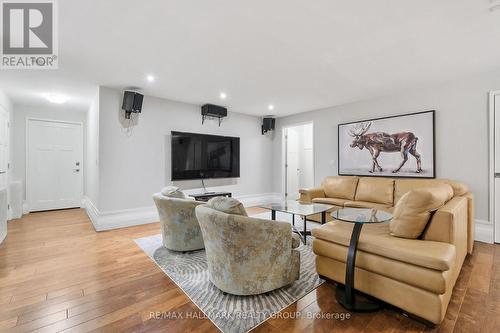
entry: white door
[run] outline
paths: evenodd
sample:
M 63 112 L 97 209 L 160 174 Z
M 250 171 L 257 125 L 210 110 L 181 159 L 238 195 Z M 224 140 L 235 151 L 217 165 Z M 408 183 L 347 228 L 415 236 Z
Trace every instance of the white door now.
M 32 119 L 27 119 L 27 170 L 26 177 L 27 199 L 30 211 L 37 211 L 80 207 L 83 194 L 83 133 L 82 124 Z
M 285 195 L 287 200 L 295 200 L 299 198 L 299 175 L 300 171 L 299 166 L 299 152 L 298 148 L 299 138 L 298 132 L 296 128 L 288 128 L 286 136 L 286 166 L 285 164 L 286 172 L 286 191 Z
M 314 180 L 313 127 L 312 123 L 284 128 L 285 138 L 285 153 L 286 157 L 285 166 L 285 195 L 288 200 L 296 200 L 300 197 L 299 190 L 303 188 L 310 188 L 314 186 Z

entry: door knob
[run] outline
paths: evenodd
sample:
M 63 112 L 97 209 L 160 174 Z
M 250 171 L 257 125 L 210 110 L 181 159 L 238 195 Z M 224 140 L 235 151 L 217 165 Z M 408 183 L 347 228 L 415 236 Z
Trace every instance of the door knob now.
M 75 172 L 79 172 L 81 170 L 79 169 L 74 169 Z

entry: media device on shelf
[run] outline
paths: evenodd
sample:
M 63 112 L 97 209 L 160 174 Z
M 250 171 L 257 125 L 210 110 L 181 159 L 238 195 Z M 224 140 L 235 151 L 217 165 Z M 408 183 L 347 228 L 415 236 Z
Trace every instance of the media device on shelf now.
M 131 113 L 141 113 L 143 101 L 143 95 L 137 92 L 131 91 L 124 91 L 124 95 L 123 99 L 122 108 L 125 112 L 125 117 L 126 119 L 130 119 Z
M 171 131 L 171 160 L 172 180 L 186 180 L 216 178 L 235 178 L 240 177 L 240 138 L 236 137 L 220 136 Z

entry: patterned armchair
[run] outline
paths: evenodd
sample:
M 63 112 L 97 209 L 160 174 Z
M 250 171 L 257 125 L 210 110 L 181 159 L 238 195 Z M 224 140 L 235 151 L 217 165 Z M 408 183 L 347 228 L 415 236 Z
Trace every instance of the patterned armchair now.
M 159 213 L 163 244 L 167 249 L 177 251 L 190 251 L 204 249 L 204 244 L 203 239 L 198 221 L 195 215 L 195 207 L 204 203 L 191 200 L 166 196 L 158 193 L 153 195 L 153 198 Z
M 196 206 L 195 211 L 202 231 L 205 244 L 210 280 L 214 285 L 224 292 L 236 295 L 254 295 L 268 292 L 290 284 L 299 278 L 300 264 L 300 255 L 296 249 L 300 244 L 300 238 L 291 232 L 291 225 L 285 222 L 266 220 L 239 215 L 225 213 L 212 209 L 206 205 Z

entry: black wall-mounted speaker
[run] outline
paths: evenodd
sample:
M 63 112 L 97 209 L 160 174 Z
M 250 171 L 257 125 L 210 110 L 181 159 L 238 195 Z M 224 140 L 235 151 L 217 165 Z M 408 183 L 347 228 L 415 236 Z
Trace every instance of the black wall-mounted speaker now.
M 203 116 L 218 117 L 218 118 L 227 116 L 227 108 L 221 106 L 210 104 L 204 104 L 201 109 L 201 113 Z
M 262 134 L 264 134 L 275 129 L 275 118 L 268 117 L 264 117 L 266 118 L 263 118 L 262 129 Z
M 141 94 L 136 92 L 130 91 L 126 91 L 125 90 L 123 99 L 122 108 L 125 112 L 126 118 L 129 119 L 131 113 L 141 113 L 144 95 Z
M 206 118 L 207 117 L 211 117 L 218 118 L 219 124 L 220 127 L 221 123 L 221 122 L 224 117 L 227 117 L 227 108 L 221 106 L 210 104 L 204 104 L 206 105 L 202 105 L 201 110 L 202 119 L 202 123 L 203 125 Z

